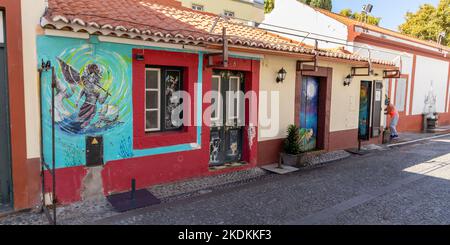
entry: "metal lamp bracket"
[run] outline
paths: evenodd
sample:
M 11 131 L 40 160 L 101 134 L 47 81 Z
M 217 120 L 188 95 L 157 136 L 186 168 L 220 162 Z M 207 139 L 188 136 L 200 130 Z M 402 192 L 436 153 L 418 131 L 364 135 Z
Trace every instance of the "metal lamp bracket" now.
M 372 68 L 371 50 L 369 48 L 368 50 L 368 66 L 366 67 L 352 67 L 351 70 L 351 76 L 369 76 L 373 74 L 374 72 Z M 357 72 L 364 69 L 364 70 L 368 70 L 365 72 Z
M 314 50 L 314 55 L 311 60 L 297 60 L 297 65 L 296 70 L 302 72 L 306 71 L 310 71 L 314 72 L 317 71 L 318 66 L 317 61 L 318 63 L 318 42 L 316 39 L 316 42 Z M 311 64 L 312 66 L 312 68 L 304 68 L 304 64 Z
M 226 29 L 227 28 L 223 27 L 222 32 L 222 39 L 223 41 L 222 52 L 216 53 L 212 53 L 206 54 L 206 57 L 208 61 L 207 67 L 209 68 L 214 67 L 227 68 L 228 66 L 229 60 L 229 56 L 228 41 L 226 35 Z M 222 57 L 222 61 L 218 64 L 214 64 L 214 57 L 216 56 L 220 56 Z
M 312 60 L 298 60 L 297 62 L 297 66 L 296 70 L 301 72 L 306 71 L 317 71 L 317 55 L 315 55 Z M 304 64 L 311 64 L 312 66 L 312 68 L 306 68 L 305 69 Z

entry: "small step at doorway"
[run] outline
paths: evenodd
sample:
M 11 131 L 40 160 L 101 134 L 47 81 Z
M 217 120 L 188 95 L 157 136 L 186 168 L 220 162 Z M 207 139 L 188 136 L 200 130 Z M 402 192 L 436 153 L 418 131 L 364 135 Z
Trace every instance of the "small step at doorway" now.
M 231 163 L 226 163 L 222 165 L 216 165 L 218 166 L 210 165 L 209 170 L 212 171 L 217 171 L 232 168 L 244 167 L 245 166 L 249 164 L 245 162 L 229 162 Z

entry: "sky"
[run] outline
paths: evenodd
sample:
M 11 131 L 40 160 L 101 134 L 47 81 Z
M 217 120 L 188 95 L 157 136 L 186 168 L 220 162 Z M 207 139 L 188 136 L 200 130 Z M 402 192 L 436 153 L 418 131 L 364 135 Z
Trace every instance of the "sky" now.
M 394 30 L 398 30 L 398 26 L 403 23 L 404 23 L 405 19 L 404 17 L 408 11 L 411 12 L 416 12 L 419 8 L 420 5 L 428 3 L 437 6 L 440 0 L 333 0 L 333 12 L 339 13 L 341 9 L 350 8 L 351 10 L 360 12 L 362 10 L 362 6 L 366 4 L 372 4 L 374 7 L 372 11 L 372 15 L 376 17 L 382 17 L 380 24 L 380 26 L 386 28 Z

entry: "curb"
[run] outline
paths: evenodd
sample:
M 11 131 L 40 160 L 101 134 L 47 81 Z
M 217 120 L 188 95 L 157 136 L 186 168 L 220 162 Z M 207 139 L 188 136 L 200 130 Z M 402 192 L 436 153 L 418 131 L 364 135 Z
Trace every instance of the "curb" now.
M 448 132 L 441 134 L 436 134 L 438 135 L 423 138 L 409 141 L 397 143 L 391 144 L 386 145 L 386 147 L 391 148 L 389 147 L 394 147 L 399 146 L 406 145 L 414 143 L 428 140 L 432 139 L 441 138 L 443 137 L 450 136 L 450 132 Z

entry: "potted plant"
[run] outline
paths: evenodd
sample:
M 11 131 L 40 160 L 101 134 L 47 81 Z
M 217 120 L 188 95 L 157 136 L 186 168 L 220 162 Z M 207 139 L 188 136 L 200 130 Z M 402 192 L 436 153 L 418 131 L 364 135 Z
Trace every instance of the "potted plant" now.
M 287 130 L 287 138 L 285 139 L 283 148 L 284 152 L 281 153 L 281 159 L 283 163 L 283 164 L 291 166 L 297 166 L 299 163 L 299 156 L 301 152 L 300 132 L 299 128 L 295 125 L 290 125 Z

